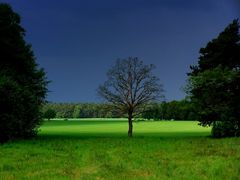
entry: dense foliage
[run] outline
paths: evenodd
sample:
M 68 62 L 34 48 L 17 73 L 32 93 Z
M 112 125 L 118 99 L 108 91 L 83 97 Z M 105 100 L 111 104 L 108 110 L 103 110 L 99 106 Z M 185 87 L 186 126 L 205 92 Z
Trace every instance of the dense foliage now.
M 45 97 L 47 90 L 46 88 L 47 84 L 45 73 L 42 69 L 39 69 L 35 61 L 35 58 L 30 45 L 24 41 L 25 31 L 20 24 L 20 16 L 14 12 L 8 4 L 0 4 L 0 107 L 0 140 L 1 142 L 17 138 L 24 138 L 35 135 L 37 126 L 40 124 L 41 118 L 40 109 Z
M 121 114 L 117 113 L 114 109 L 110 108 L 108 104 L 87 103 L 86 103 L 48 103 L 44 105 L 42 110 L 43 112 L 44 113 L 50 109 L 54 110 L 56 113 L 56 118 L 110 118 L 121 117 Z
M 206 47 L 200 49 L 200 54 L 198 65 L 190 67 L 192 70 L 189 74 L 189 78 L 188 91 L 191 97 L 191 99 L 198 111 L 200 124 L 204 126 L 209 125 L 209 126 L 213 125 L 212 135 L 216 137 L 235 136 L 240 136 L 240 72 L 240 44 L 239 25 L 238 20 L 234 20 L 219 36 L 208 43 Z
M 117 118 L 126 117 L 107 104 L 93 103 L 49 103 L 45 104 L 42 110 L 44 114 L 50 109 L 56 112 L 56 118 Z M 198 116 L 194 110 L 193 104 L 189 101 L 184 99 L 180 101 L 174 101 L 150 104 L 146 106 L 142 113 L 137 116 L 137 119 L 142 118 L 152 120 L 172 120 L 170 119 L 179 120 L 197 120 Z
M 197 120 L 198 118 L 197 113 L 193 110 L 195 110 L 192 103 L 188 100 L 184 99 L 185 100 L 176 101 L 176 100 L 168 102 L 156 103 L 148 105 L 145 109 L 141 115 L 141 117 L 145 119 L 162 120 Z
M 44 118 L 49 120 L 52 119 L 56 117 L 56 113 L 55 110 L 51 109 L 48 109 L 44 112 L 43 117 Z

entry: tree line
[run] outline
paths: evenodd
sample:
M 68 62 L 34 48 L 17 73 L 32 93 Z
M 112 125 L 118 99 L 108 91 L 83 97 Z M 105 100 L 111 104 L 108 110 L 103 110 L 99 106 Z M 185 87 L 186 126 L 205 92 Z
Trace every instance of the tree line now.
M 45 119 L 54 118 L 111 118 L 120 118 L 126 116 L 121 113 L 117 111 L 108 104 L 98 103 L 48 103 L 43 106 L 42 111 Z M 168 102 L 154 103 L 148 104 L 144 109 L 141 114 L 136 117 L 148 120 L 198 120 L 197 112 L 194 112 L 193 104 L 189 100 L 183 99 L 185 100 L 176 101 L 176 100 Z M 51 112 L 53 113 L 48 113 Z

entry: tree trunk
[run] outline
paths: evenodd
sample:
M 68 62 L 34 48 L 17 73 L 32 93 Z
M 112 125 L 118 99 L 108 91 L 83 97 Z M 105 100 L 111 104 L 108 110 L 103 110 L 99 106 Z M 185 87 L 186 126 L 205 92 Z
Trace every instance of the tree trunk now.
M 132 113 L 131 109 L 128 113 L 128 123 L 129 127 L 128 132 L 128 137 L 132 137 L 133 126 L 132 121 Z

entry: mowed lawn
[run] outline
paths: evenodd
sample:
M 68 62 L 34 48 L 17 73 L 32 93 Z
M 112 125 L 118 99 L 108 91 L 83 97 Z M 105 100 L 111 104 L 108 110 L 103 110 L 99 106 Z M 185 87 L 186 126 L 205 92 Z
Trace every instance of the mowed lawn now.
M 83 136 L 90 137 L 127 137 L 128 124 L 126 119 L 110 119 L 106 121 L 106 119 L 83 119 L 79 120 L 74 120 L 68 121 L 58 120 L 54 120 L 46 123 L 41 127 L 39 135 L 44 136 L 70 136 L 85 137 Z M 187 137 L 192 136 L 210 136 L 210 128 L 204 128 L 198 125 L 198 121 L 138 121 L 133 123 L 134 136 L 139 137 L 153 136 L 164 137 L 172 137 L 183 136 Z
M 30 140 L 24 140 L 6 143 L 0 146 L 0 179 L 125 179 L 212 179 L 240 179 L 240 138 L 234 138 L 214 139 L 209 137 L 210 133 L 210 128 L 204 128 L 197 125 L 197 122 L 183 121 L 141 122 L 134 123 L 134 137 L 130 139 L 127 136 L 127 122 L 123 120 L 96 120 L 55 121 L 45 122 L 41 127 L 38 138 Z

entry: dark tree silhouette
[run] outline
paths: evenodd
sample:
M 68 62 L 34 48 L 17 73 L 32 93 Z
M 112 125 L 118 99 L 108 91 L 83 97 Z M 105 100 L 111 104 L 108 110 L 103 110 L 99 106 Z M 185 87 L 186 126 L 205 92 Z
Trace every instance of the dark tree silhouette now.
M 191 66 L 191 71 L 189 74 L 189 83 L 187 89 L 192 101 L 199 112 L 200 124 L 204 126 L 209 125 L 209 126 L 213 125 L 212 132 L 214 136 L 240 136 L 240 86 L 240 42 L 239 25 L 238 20 L 235 20 L 227 26 L 224 31 L 220 33 L 218 37 L 209 42 L 206 47 L 200 49 L 200 56 L 197 66 Z
M 128 115 L 128 123 L 129 127 L 128 132 L 128 136 L 132 138 L 133 125 L 132 121 L 134 116 L 141 112 L 146 104 L 153 101 L 158 100 L 162 97 L 163 88 L 161 84 L 159 84 L 159 79 L 151 73 L 154 68 L 154 65 L 144 65 L 142 61 L 137 58 L 133 58 L 129 57 L 128 59 L 117 60 L 116 64 L 108 71 L 107 75 L 108 79 L 103 85 L 100 85 L 98 91 L 99 95 L 112 104 L 113 107 L 123 113 Z
M 190 66 L 191 72 L 187 75 L 191 75 L 194 76 L 203 71 L 215 68 L 220 65 L 224 68 L 226 67 L 232 69 L 238 67 L 239 69 L 240 65 L 240 45 L 239 24 L 237 19 L 236 19 L 226 27 L 223 32 L 220 33 L 218 37 L 207 43 L 206 47 L 200 49 L 199 53 L 200 53 L 199 61 L 197 66 Z
M 5 141 L 17 138 L 24 138 L 32 136 L 36 134 L 37 127 L 41 121 L 41 116 L 40 109 L 43 103 L 47 92 L 47 82 L 44 70 L 43 69 L 39 69 L 35 61 L 35 58 L 30 45 L 24 41 L 25 31 L 20 24 L 20 16 L 14 12 L 8 4 L 0 3 L 0 108 L 0 141 Z

